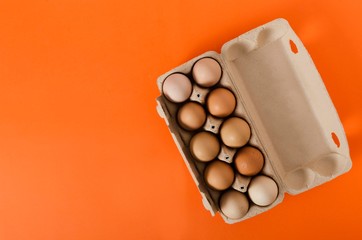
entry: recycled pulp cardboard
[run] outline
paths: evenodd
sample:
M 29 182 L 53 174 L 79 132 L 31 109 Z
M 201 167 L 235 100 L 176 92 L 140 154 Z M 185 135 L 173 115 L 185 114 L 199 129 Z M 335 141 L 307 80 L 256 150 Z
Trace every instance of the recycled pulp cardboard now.
M 277 19 L 266 24 L 256 28 L 224 44 L 220 54 L 213 52 L 207 52 L 160 76 L 157 81 L 161 96 L 157 98 L 157 109 L 161 117 L 164 118 L 176 144 L 202 196 L 204 205 L 213 215 L 219 210 L 218 201 L 221 193 L 207 187 L 203 178 L 203 171 L 206 164 L 194 160 L 188 148 L 189 142 L 193 134 L 182 129 L 178 125 L 176 119 L 176 112 L 180 105 L 168 101 L 162 94 L 162 84 L 166 77 L 175 72 L 180 72 L 189 76 L 194 63 L 201 58 L 210 57 L 218 61 L 222 67 L 223 73 L 218 86 L 230 89 L 236 95 L 237 103 L 234 115 L 244 119 L 250 124 L 252 135 L 249 143 L 261 150 L 265 158 L 265 163 L 262 173 L 273 178 L 278 183 L 279 191 L 276 201 L 267 207 L 261 207 L 251 203 L 249 211 L 243 218 L 235 220 L 229 219 L 221 213 L 226 223 L 232 223 L 241 221 L 268 210 L 283 201 L 284 193 L 297 194 L 329 181 L 348 171 L 352 166 L 347 140 L 341 122 L 320 76 L 309 54 L 286 20 L 282 19 Z M 190 100 L 203 104 L 210 89 L 202 88 L 194 84 Z M 209 115 L 203 129 L 218 134 L 222 121 Z M 238 174 L 232 187 L 240 192 L 246 192 L 250 179 Z M 231 163 L 236 150 L 223 146 L 217 159 Z

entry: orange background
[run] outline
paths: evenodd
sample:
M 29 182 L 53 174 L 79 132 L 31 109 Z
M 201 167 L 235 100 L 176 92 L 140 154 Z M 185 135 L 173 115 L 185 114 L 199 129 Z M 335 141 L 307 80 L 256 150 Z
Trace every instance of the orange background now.
M 195 1 L 187 0 L 171 1 L 86 1 L 72 0 L 0 1 L 0 240 L 116 239 L 362 239 L 362 80 L 361 66 L 362 62 L 362 7 L 359 1 L 276 0 L 272 1 Z M 163 121 L 157 116 L 155 99 L 159 94 L 156 85 L 156 77 L 207 50 L 219 51 L 223 43 L 251 29 L 278 17 L 286 18 L 302 40 L 312 56 L 343 122 L 350 146 L 354 166 L 350 172 L 326 184 L 297 196 L 286 196 L 284 202 L 270 211 L 246 221 L 232 225 L 225 224 L 219 216 L 212 218 L 202 205 L 201 198 Z

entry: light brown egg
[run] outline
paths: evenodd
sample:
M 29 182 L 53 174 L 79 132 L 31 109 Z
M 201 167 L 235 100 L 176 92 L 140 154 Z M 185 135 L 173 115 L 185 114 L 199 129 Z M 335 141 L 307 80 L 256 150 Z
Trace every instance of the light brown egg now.
M 221 191 L 226 189 L 230 187 L 232 184 L 234 180 L 234 172 L 232 168 L 228 163 L 217 160 L 216 160 L 207 165 L 204 172 L 204 177 L 205 181 L 210 188 Z
M 206 120 L 206 113 L 202 105 L 196 102 L 189 102 L 185 104 L 179 109 L 177 116 L 178 122 L 181 127 L 186 130 L 191 131 L 198 129 L 203 126 Z
M 229 116 L 234 110 L 236 106 L 236 100 L 234 95 L 230 90 L 223 88 L 217 88 L 212 91 L 209 94 L 207 98 L 207 108 L 210 113 L 211 114 L 216 117 L 220 117 L 221 118 Z
M 192 92 L 192 84 L 189 78 L 183 74 L 179 73 L 175 73 L 170 75 L 165 79 L 163 83 L 162 88 L 163 93 L 167 99 L 171 101 L 176 103 L 180 103 L 186 101 L 190 96 Z
M 249 141 L 251 134 L 250 128 L 247 122 L 244 120 L 240 118 L 237 117 L 233 117 L 228 119 L 223 123 L 221 127 L 220 134 L 222 140 L 225 145 L 234 148 L 242 147 L 243 146 Z
M 196 134 L 193 136 L 190 142 L 190 151 L 192 155 L 195 159 L 200 161 L 203 162 L 207 162 L 212 160 L 216 158 L 220 150 L 220 145 L 219 141 L 216 136 L 212 133 L 204 131 Z
M 251 176 L 255 175 L 261 171 L 263 167 L 264 163 L 264 159 L 263 155 L 260 150 L 254 147 L 248 146 L 241 148 L 236 154 L 234 158 L 234 160 L 235 166 L 239 173 L 246 176 Z
M 194 79 L 197 84 L 203 87 L 211 87 L 218 83 L 221 77 L 222 73 L 221 67 L 219 63 L 215 60 L 211 58 L 202 58 L 195 63 L 192 70 L 192 74 Z
M 233 190 L 229 190 L 222 194 L 220 198 L 219 205 L 221 211 L 227 218 L 235 220 L 244 217 L 247 213 L 249 209 L 249 202 L 247 198 L 243 193 Z
M 276 199 L 278 195 L 278 187 L 275 181 L 271 178 L 263 175 L 259 175 L 259 176 L 254 177 L 251 181 L 248 188 L 248 193 L 251 200 L 253 202 L 257 205 L 262 206 L 267 206 L 273 203 Z

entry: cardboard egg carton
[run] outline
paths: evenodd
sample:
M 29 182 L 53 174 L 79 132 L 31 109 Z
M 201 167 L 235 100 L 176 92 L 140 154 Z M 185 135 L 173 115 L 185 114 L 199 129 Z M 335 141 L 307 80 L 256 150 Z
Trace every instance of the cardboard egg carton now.
M 220 53 L 209 51 L 160 76 L 157 81 L 161 95 L 157 99 L 157 109 L 160 116 L 164 119 L 179 150 L 202 196 L 204 206 L 213 215 L 219 211 L 226 223 L 233 223 L 241 221 L 271 209 L 282 201 L 285 193 L 295 195 L 331 180 L 336 177 L 350 170 L 352 164 L 349 154 L 348 143 L 341 122 L 319 74 L 309 54 L 286 20 L 282 19 L 278 19 L 256 28 L 224 44 Z M 211 57 L 220 63 L 223 73 L 220 81 L 216 86 L 230 89 L 235 95 L 237 103 L 233 116 L 241 117 L 249 123 L 251 130 L 251 137 L 249 144 L 258 148 L 264 154 L 265 162 L 261 174 L 269 176 L 275 180 L 279 189 L 277 199 L 270 205 L 263 208 L 252 203 L 248 212 L 242 219 L 230 219 L 221 212 L 218 205 L 220 193 L 207 187 L 203 178 L 205 163 L 194 160 L 188 148 L 190 140 L 194 133 L 186 131 L 179 127 L 176 119 L 177 109 L 182 105 L 170 102 L 162 94 L 162 84 L 166 77 L 173 73 L 180 72 L 192 78 L 191 71 L 195 61 L 205 57 Z M 189 100 L 198 102 L 204 105 L 206 97 L 211 89 L 198 87 L 193 81 L 193 91 Z M 222 120 L 209 115 L 202 129 L 218 134 Z M 237 174 L 232 188 L 245 193 L 251 178 Z M 231 163 L 236 150 L 223 145 L 217 159 Z

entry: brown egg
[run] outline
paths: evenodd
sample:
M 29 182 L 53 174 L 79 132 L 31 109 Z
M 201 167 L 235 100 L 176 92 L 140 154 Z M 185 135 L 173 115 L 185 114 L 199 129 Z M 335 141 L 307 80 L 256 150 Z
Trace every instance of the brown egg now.
M 233 190 L 229 190 L 221 195 L 219 203 L 219 206 L 221 211 L 227 218 L 234 219 L 234 220 L 239 219 L 245 216 L 247 213 L 249 209 L 249 202 L 247 198 L 243 193 Z
M 215 60 L 211 58 L 203 58 L 199 60 L 198 60 L 193 67 L 192 72 L 193 77 L 196 83 L 201 86 L 204 87 L 211 87 L 218 83 L 221 77 L 222 73 L 222 71 L 219 63 Z
M 251 176 L 255 175 L 261 171 L 263 167 L 264 163 L 264 159 L 263 155 L 260 150 L 254 147 L 248 146 L 241 148 L 236 154 L 234 158 L 234 161 L 236 168 L 240 174 L 247 176 Z
M 204 109 L 201 104 L 194 102 L 188 102 L 181 107 L 178 112 L 177 117 L 179 125 L 186 130 L 192 131 L 198 129 L 204 125 L 206 118 L 206 113 Z
M 251 134 L 250 128 L 247 122 L 244 120 L 240 118 L 237 117 L 233 117 L 228 119 L 223 123 L 221 127 L 220 134 L 222 140 L 225 145 L 234 148 L 242 147 L 243 146 L 249 141 Z
M 207 99 L 207 106 L 208 110 L 213 116 L 218 117 L 226 117 L 231 114 L 234 110 L 236 106 L 236 100 L 234 95 L 230 90 L 223 88 L 217 88 L 210 92 Z
M 190 142 L 190 151 L 192 155 L 195 159 L 200 161 L 203 162 L 207 162 L 212 160 L 216 158 L 220 150 L 220 145 L 219 141 L 215 135 L 209 132 L 204 131 L 196 134 L 193 136 Z
M 231 186 L 234 180 L 234 172 L 232 168 L 228 163 L 217 160 L 216 160 L 212 162 L 205 168 L 204 174 L 204 178 L 207 185 L 213 189 L 218 190 L 224 190 Z

